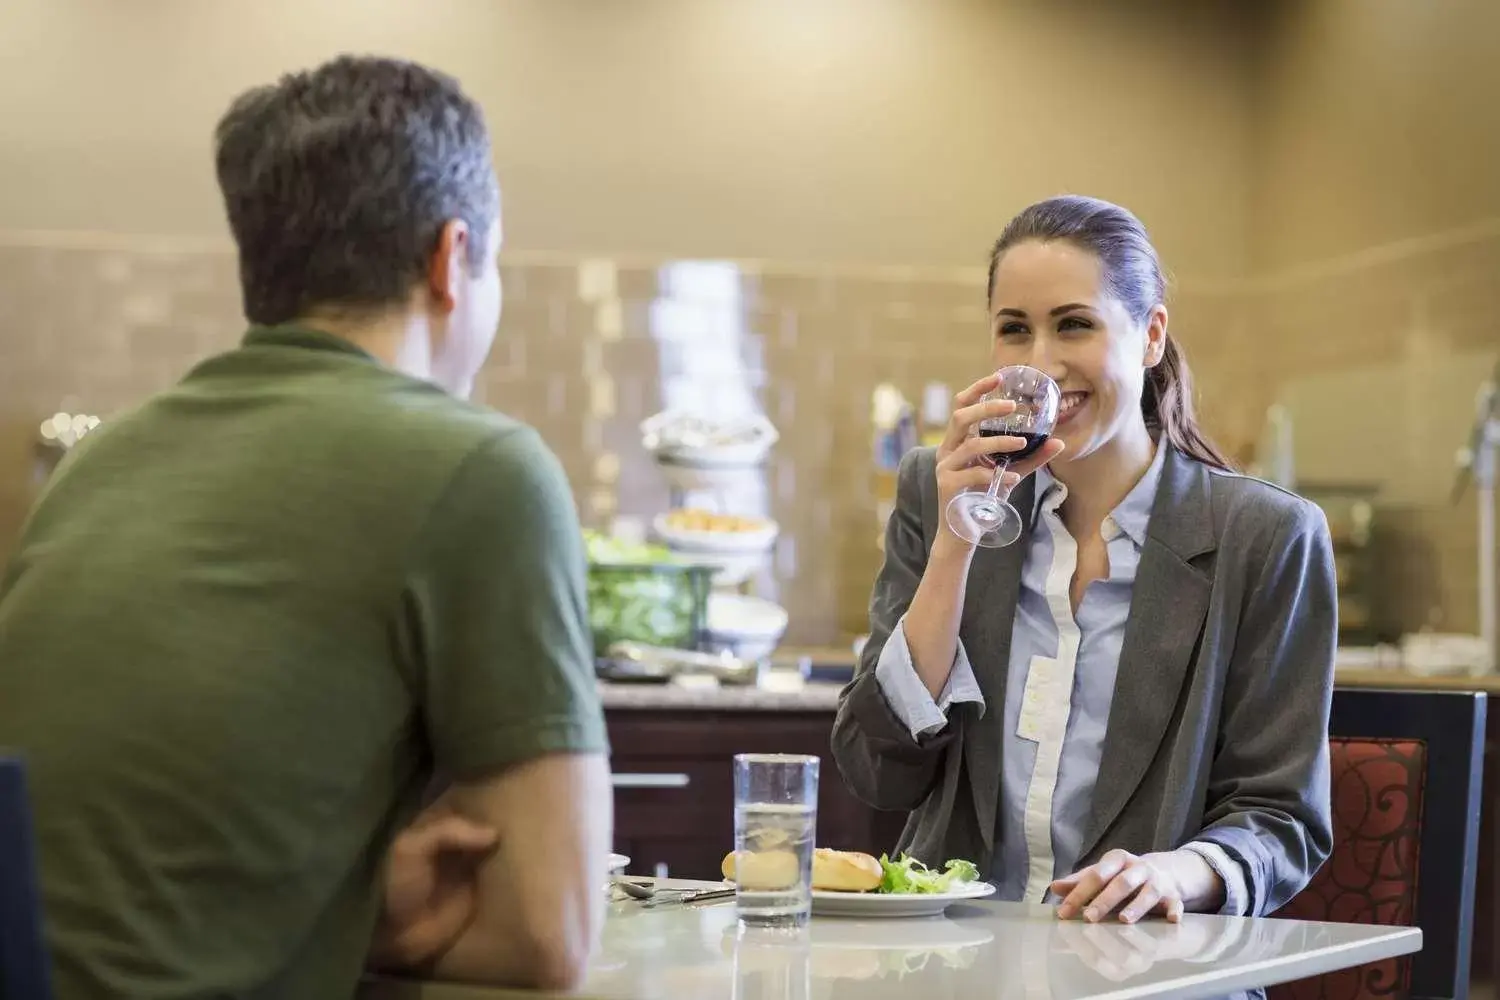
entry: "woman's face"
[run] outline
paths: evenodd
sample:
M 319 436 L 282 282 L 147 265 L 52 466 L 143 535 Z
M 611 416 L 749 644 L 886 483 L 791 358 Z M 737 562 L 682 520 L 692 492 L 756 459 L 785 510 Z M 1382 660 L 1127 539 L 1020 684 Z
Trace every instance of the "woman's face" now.
M 1167 315 L 1163 306 L 1157 305 L 1144 322 L 1136 322 L 1104 283 L 1100 261 L 1095 255 L 1066 241 L 1028 241 L 1012 247 L 1003 254 L 996 270 L 990 308 L 993 355 L 997 367 L 1024 364 L 1048 373 L 1062 390 L 1062 403 L 1054 435 L 1067 445 L 1057 463 L 1073 462 L 1094 454 L 1124 434 L 1137 434 L 1144 430 L 1141 402 L 1145 371 L 1159 360 L 1165 343 Z

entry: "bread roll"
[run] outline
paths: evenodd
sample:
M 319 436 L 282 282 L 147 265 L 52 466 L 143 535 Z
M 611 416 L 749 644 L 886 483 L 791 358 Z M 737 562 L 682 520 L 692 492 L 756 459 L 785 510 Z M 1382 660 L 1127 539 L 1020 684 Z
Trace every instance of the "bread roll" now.
M 735 853 L 731 852 L 723 861 L 721 869 L 726 879 L 735 882 L 744 889 L 755 891 L 775 891 L 793 888 L 797 884 L 799 876 L 799 859 L 793 851 L 762 851 L 758 852 L 747 852 L 743 865 L 737 865 Z
M 819 848 L 814 851 L 812 870 L 812 888 L 825 891 L 864 892 L 875 889 L 882 881 L 883 871 L 878 860 L 868 854 Z M 723 877 L 751 890 L 773 890 L 785 888 L 795 884 L 797 874 L 795 853 L 781 851 L 749 853 L 742 879 L 737 877 L 737 861 L 734 853 L 727 854 L 721 866 Z
M 814 889 L 844 892 L 866 892 L 877 888 L 883 880 L 883 869 L 877 859 L 865 853 L 839 851 L 820 847 L 814 854 L 812 880 Z

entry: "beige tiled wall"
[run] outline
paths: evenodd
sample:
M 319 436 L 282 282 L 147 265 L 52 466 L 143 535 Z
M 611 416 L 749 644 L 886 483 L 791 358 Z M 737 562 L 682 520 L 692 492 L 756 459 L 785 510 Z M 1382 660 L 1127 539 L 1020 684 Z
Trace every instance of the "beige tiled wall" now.
M 1247 388 L 1241 394 L 1290 402 L 1300 451 L 1308 460 L 1298 471 L 1301 478 L 1364 482 L 1380 489 L 1377 533 L 1383 541 L 1378 613 L 1401 629 L 1435 628 L 1472 632 L 1478 627 L 1477 510 L 1473 487 L 1455 497 L 1456 455 L 1473 420 L 1475 394 L 1500 357 L 1500 222 L 1401 243 L 1264 279 L 1248 290 L 1243 311 L 1246 339 L 1241 377 Z
M 500 338 L 478 391 L 485 402 L 537 425 L 564 461 L 586 522 L 602 524 L 615 516 L 648 518 L 669 503 L 668 491 L 640 445 L 636 424 L 663 406 L 663 385 L 709 340 L 735 344 L 729 381 L 746 390 L 782 432 L 765 480 L 770 512 L 784 528 L 773 572 L 763 583 L 794 612 L 789 640 L 806 643 L 838 642 L 862 629 L 865 600 L 878 560 L 868 418 L 870 393 L 878 381 L 892 381 L 914 400 L 929 379 L 959 387 L 984 370 L 987 354 L 979 270 L 831 269 L 736 264 L 699 288 L 673 264 L 510 257 L 503 265 L 507 300 Z M 17 237 L 0 241 L 0 552 L 7 548 L 42 475 L 33 445 L 37 423 L 59 408 L 107 415 L 170 383 L 196 358 L 233 345 L 240 331 L 234 261 L 223 248 L 128 241 L 108 246 Z M 1266 406 L 1308 375 L 1364 364 L 1393 364 L 1410 353 L 1496 343 L 1486 318 L 1500 307 L 1500 293 L 1484 278 L 1500 260 L 1500 240 L 1356 265 L 1334 274 L 1303 274 L 1240 289 L 1176 289 L 1172 324 L 1195 362 L 1206 420 L 1231 452 L 1248 458 Z M 1413 501 L 1395 510 L 1398 608 L 1448 607 L 1445 625 L 1472 628 L 1472 511 Z M 1372 404 L 1371 434 L 1395 429 Z

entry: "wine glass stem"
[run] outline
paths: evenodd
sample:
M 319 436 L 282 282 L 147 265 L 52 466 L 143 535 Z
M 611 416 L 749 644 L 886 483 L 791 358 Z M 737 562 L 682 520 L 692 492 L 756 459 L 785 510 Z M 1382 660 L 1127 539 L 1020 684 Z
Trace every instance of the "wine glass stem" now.
M 1009 490 L 1003 488 L 1003 480 L 1010 463 L 1008 459 L 1002 458 L 997 458 L 994 473 L 986 493 L 986 498 L 993 501 L 1004 502 L 1008 500 Z

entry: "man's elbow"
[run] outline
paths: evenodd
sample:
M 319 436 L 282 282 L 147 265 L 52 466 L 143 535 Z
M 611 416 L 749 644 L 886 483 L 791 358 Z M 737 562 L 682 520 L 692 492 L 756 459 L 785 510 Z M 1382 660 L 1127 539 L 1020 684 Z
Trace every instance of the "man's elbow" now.
M 522 939 L 517 945 L 517 964 L 522 986 L 542 990 L 565 991 L 576 989 L 584 980 L 597 938 L 591 928 L 581 927 L 540 932 L 538 928 L 533 927 L 522 930 Z
M 517 963 L 526 979 L 525 986 L 546 990 L 566 991 L 576 988 L 583 980 L 601 936 L 605 905 L 598 883 L 585 877 L 566 887 L 553 883 L 547 896 L 534 895 L 524 902 L 514 898 L 509 901 L 518 919 L 511 934 L 516 947 Z
M 569 991 L 577 989 L 582 983 L 587 971 L 591 949 L 548 943 L 538 943 L 526 949 L 520 957 L 522 987 L 547 991 Z

